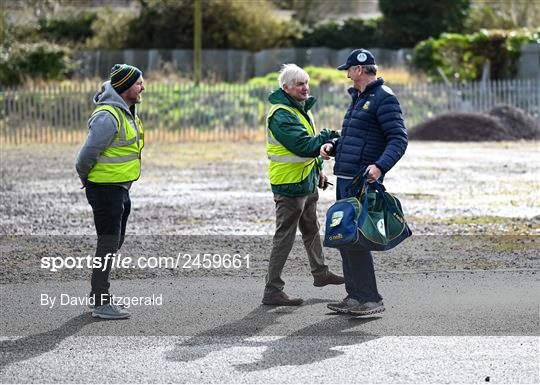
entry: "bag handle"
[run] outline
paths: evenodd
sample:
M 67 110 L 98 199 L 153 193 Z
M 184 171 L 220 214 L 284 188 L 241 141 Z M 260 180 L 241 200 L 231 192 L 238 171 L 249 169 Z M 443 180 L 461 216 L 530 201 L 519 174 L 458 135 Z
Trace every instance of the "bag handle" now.
M 372 183 L 371 182 L 370 187 L 373 187 L 376 193 L 381 196 L 391 214 L 399 220 L 400 222 L 405 223 L 405 220 L 401 214 L 397 212 L 390 202 L 388 198 L 385 193 L 386 191 L 384 185 L 376 181 Z M 360 200 L 363 191 L 364 195 L 362 201 L 362 209 L 360 215 L 358 219 L 358 224 L 361 225 L 367 216 L 369 207 L 368 206 L 368 187 L 367 178 L 364 178 L 368 175 L 364 173 L 363 180 L 363 184 L 361 188 L 357 197 Z
M 358 172 L 353 178 L 351 182 L 346 188 L 346 192 L 348 196 L 355 196 L 359 198 L 360 195 L 362 190 L 366 183 L 364 182 L 367 182 L 368 171 L 366 168 L 366 170 Z M 354 193 L 353 189 L 357 186 L 361 187 L 360 188 L 358 192 L 359 193 Z
M 368 202 L 367 191 L 368 187 L 367 178 L 369 172 L 366 168 L 366 170 L 358 172 L 353 178 L 348 187 L 347 185 L 346 191 L 349 196 L 353 196 L 360 200 L 363 191 L 364 195 L 362 203 L 362 209 L 360 215 L 358 219 L 358 225 L 362 225 L 364 221 L 367 216 L 368 210 Z M 355 194 L 353 190 L 358 184 L 359 188 L 358 192 Z
M 386 191 L 385 186 L 378 182 L 375 182 L 373 185 L 376 191 L 378 192 L 385 202 L 388 210 L 399 220 L 404 223 L 405 221 L 401 214 L 396 211 L 389 201 L 388 198 L 385 193 Z
M 362 200 L 362 210 L 358 220 L 358 224 L 361 225 L 367 216 L 368 211 L 368 181 L 367 183 L 368 169 L 361 171 L 354 176 L 348 187 L 347 185 L 346 191 L 349 196 L 354 196 L 360 199 L 363 192 L 364 196 Z M 399 220 L 404 223 L 405 219 L 396 211 L 389 201 L 385 193 L 386 189 L 383 184 L 377 181 L 369 184 L 369 186 L 374 188 L 375 192 L 382 197 L 389 211 Z M 353 194 L 353 189 L 358 185 L 360 186 L 357 194 Z
M 365 179 L 364 183 L 361 190 L 360 191 L 364 190 L 364 195 L 362 205 L 362 209 L 359 217 L 357 222 L 359 226 L 361 226 L 366 218 L 368 213 L 368 204 L 367 183 L 367 179 Z M 361 193 L 359 193 L 358 199 L 360 199 Z

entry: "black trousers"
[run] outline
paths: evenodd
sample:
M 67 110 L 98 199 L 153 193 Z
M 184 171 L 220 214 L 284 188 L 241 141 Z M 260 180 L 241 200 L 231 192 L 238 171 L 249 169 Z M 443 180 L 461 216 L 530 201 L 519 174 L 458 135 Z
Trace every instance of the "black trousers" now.
M 86 187 L 86 193 L 87 199 L 92 208 L 97 236 L 97 244 L 95 257 L 100 259 L 105 269 L 101 268 L 94 268 L 91 280 L 91 293 L 95 298 L 95 305 L 99 306 L 109 302 L 109 288 L 110 286 L 109 277 L 111 266 L 111 258 L 105 263 L 105 256 L 110 253 L 112 254 L 118 251 L 124 242 L 127 220 L 130 213 L 131 203 L 129 195 L 129 191 L 121 186 L 111 185 L 102 185 L 94 184 Z

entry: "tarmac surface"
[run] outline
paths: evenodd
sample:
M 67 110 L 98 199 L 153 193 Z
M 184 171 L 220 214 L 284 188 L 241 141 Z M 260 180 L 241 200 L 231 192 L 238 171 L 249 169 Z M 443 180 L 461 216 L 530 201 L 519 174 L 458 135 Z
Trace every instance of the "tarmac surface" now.
M 122 321 L 100 321 L 92 318 L 88 309 L 80 305 L 56 305 L 52 307 L 41 304 L 41 294 L 60 298 L 61 294 L 86 297 L 88 281 L 24 283 L 2 285 L 0 296 L 3 310 L 0 323 L 4 338 L 1 342 L 0 377 L 2 383 L 138 383 L 142 382 L 213 383 L 396 383 L 539 383 L 539 318 L 538 277 L 536 269 L 509 271 L 469 271 L 422 273 L 380 273 L 378 282 L 387 310 L 379 317 L 354 317 L 333 313 L 326 308 L 326 303 L 343 298 L 344 289 L 340 286 L 314 288 L 308 276 L 286 276 L 286 291 L 291 295 L 304 297 L 305 305 L 298 307 L 268 307 L 260 304 L 263 282 L 261 278 L 237 277 L 193 277 L 121 280 L 112 282 L 112 291 L 119 296 L 162 296 L 162 304 L 131 306 L 132 319 Z

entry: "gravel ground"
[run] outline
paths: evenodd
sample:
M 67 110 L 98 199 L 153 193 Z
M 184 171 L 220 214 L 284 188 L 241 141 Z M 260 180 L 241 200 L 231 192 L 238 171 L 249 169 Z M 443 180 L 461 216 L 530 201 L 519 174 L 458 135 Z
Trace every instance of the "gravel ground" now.
M 307 258 L 300 241 L 295 245 L 283 273 L 289 293 L 307 298 L 305 305 L 295 309 L 275 308 L 259 305 L 274 227 L 274 206 L 267 179 L 263 143 L 148 145 L 144 153 L 143 176 L 131 189 L 133 207 L 122 255 L 136 261 L 157 256 L 179 261 L 180 265 L 153 269 L 121 268 L 112 270 L 113 292 L 122 295 L 164 294 L 163 307 L 133 306 L 133 318 L 123 322 L 96 322 L 82 305 L 42 307 L 42 294 L 87 296 L 89 269 L 63 269 L 53 272 L 40 267 L 41 258 L 93 256 L 95 239 L 92 215 L 73 167 L 77 146 L 25 146 L 0 150 L 0 303 L 4 304 L 0 318 L 0 382 L 5 383 L 154 383 L 330 383 L 538 383 L 538 308 L 537 287 L 540 223 L 539 196 L 540 187 L 538 142 L 473 143 L 412 142 L 404 159 L 387 177 L 385 187 L 400 198 L 414 235 L 393 251 L 374 254 L 378 281 L 387 309 L 383 317 L 355 318 L 328 313 L 325 303 L 343 297 L 343 286 L 317 288 L 312 285 Z M 185 268 L 186 257 L 204 253 L 250 255 L 239 268 Z M 319 220 L 334 199 L 334 190 L 320 193 Z M 340 258 L 336 250 L 324 249 L 331 269 L 341 273 Z
M 414 236 L 392 252 L 376 254 L 377 269 L 388 271 L 503 269 L 537 269 L 540 227 L 539 191 L 540 187 L 539 143 L 523 142 L 478 143 L 411 142 L 403 160 L 387 176 L 384 185 L 401 199 Z M 177 256 L 181 253 L 250 253 L 252 266 L 240 274 L 260 276 L 264 274 L 274 227 L 274 206 L 267 179 L 265 151 L 263 143 L 189 143 L 160 145 L 149 143 L 144 152 L 142 177 L 131 190 L 133 208 L 128 227 L 128 237 L 121 252 L 137 258 L 150 255 Z M 1 148 L 0 198 L 3 203 L 0 213 L 1 259 L 0 275 L 2 282 L 16 282 L 47 278 L 53 274 L 56 279 L 68 280 L 87 276 L 87 270 L 73 270 L 50 273 L 38 266 L 42 256 L 85 256 L 93 253 L 94 231 L 91 211 L 74 170 L 74 161 L 79 146 L 56 146 L 30 145 L 22 147 Z M 180 275 L 185 274 L 185 269 L 117 270 L 114 276 L 119 278 Z M 299 243 L 294 250 L 286 268 L 296 272 L 308 271 L 306 254 Z M 334 201 L 334 190 L 320 192 L 319 215 L 322 224 L 325 210 Z M 330 267 L 340 271 L 340 259 L 335 250 L 326 249 Z M 201 268 L 197 275 L 228 275 L 227 269 L 207 271 Z M 332 162 L 326 162 L 326 168 L 332 182 Z

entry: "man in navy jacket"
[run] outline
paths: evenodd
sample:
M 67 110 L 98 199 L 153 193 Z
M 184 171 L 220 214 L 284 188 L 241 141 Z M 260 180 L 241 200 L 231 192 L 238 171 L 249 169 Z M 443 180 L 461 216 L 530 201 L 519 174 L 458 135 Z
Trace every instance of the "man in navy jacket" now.
M 340 137 L 322 146 L 320 152 L 324 159 L 335 156 L 334 173 L 337 177 L 337 200 L 347 197 L 346 190 L 355 174 L 368 170 L 368 184 L 377 180 L 382 181 L 383 177 L 399 160 L 405 152 L 408 142 L 399 102 L 390 88 L 384 85 L 384 79 L 376 77 L 377 69 L 374 57 L 368 50 L 356 49 L 351 52 L 345 64 L 338 67 L 339 70 L 347 70 L 347 77 L 353 81 L 354 85 L 349 91 L 352 101 L 345 115 Z M 385 310 L 382 300 L 377 288 L 372 256 L 370 251 L 341 251 L 347 296 L 340 302 L 327 304 L 328 308 L 334 311 L 358 316 L 379 313 Z

